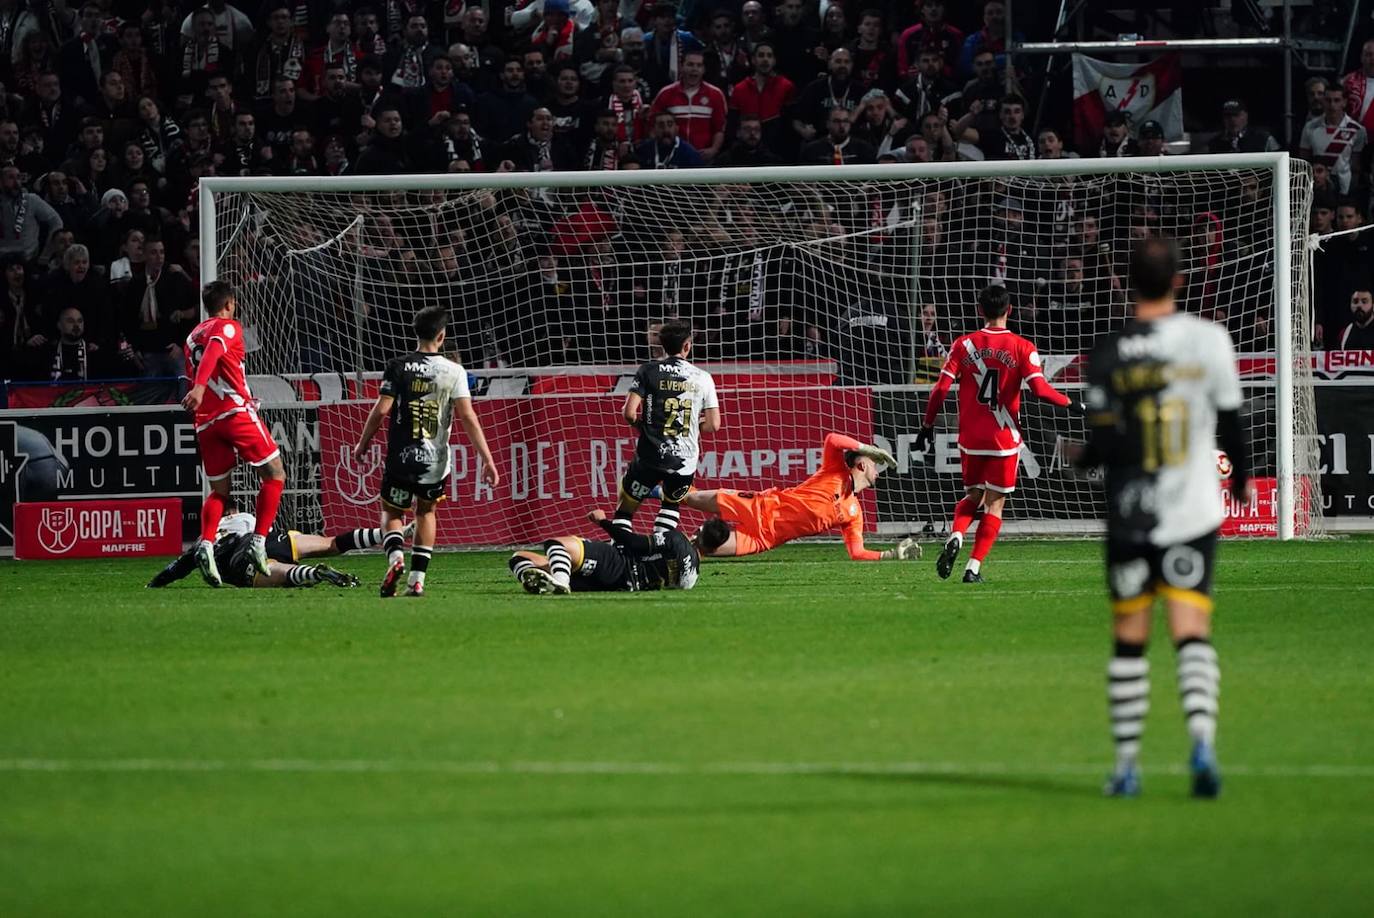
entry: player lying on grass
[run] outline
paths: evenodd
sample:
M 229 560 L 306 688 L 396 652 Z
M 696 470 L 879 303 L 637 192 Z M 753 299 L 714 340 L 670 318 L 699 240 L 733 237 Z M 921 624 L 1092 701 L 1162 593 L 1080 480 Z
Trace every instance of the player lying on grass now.
M 265 543 L 269 572 L 266 576 L 256 570 L 244 547 L 257 526 L 254 514 L 230 512 L 221 518 L 214 543 L 216 559 L 224 581 L 236 587 L 303 587 L 325 582 L 342 587 L 358 586 L 356 577 L 323 564 L 314 565 L 297 563 L 303 559 L 332 556 L 380 544 L 382 537 L 381 529 L 355 529 L 332 537 L 271 528 Z M 150 588 L 162 588 L 187 576 L 198 567 L 197 545 L 189 549 L 163 569 L 146 585 Z
M 936 562 L 939 578 L 948 579 L 967 532 L 980 510 L 982 515 L 962 582 L 982 582 L 981 567 L 999 534 L 1006 497 L 1015 490 L 1019 456 L 1023 443 L 1019 422 L 1022 381 L 1037 398 L 1082 414 L 1082 408 L 1046 382 L 1036 345 L 1007 329 L 1012 304 L 1006 287 L 992 284 L 979 293 L 979 307 L 987 325 L 956 340 L 937 384 L 931 393 L 915 448 L 922 455 L 932 446 L 935 420 L 953 382 L 959 384 L 958 440 L 966 495 L 954 507 L 952 532 Z
M 714 556 L 743 556 L 767 551 L 794 539 L 816 535 L 839 528 L 851 560 L 918 560 L 922 550 L 912 537 L 905 538 L 894 548 L 878 551 L 865 548 L 863 511 L 857 495 L 874 484 L 884 467 L 895 467 L 895 460 L 887 451 L 832 432 L 825 437 L 820 470 L 797 486 L 754 492 L 727 489 L 694 491 L 685 498 L 684 505 L 694 510 L 719 515 L 720 521 L 708 521 L 698 536 L 703 553 Z
M 668 589 L 693 589 L 699 576 L 700 555 L 695 544 L 677 529 L 657 529 L 650 535 L 641 535 L 613 523 L 602 509 L 591 511 L 588 518 L 609 534 L 610 542 L 586 540 L 576 536 L 565 536 L 548 539 L 543 543 L 544 553 L 518 551 L 508 561 L 511 572 L 527 591 L 536 594 L 561 594 L 602 591 L 638 591 Z

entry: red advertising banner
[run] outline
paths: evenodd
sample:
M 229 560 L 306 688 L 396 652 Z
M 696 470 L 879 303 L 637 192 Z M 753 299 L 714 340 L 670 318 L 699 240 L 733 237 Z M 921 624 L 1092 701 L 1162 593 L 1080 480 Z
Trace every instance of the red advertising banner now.
M 1272 477 L 1254 478 L 1255 496 L 1249 503 L 1236 502 L 1229 492 L 1229 480 L 1222 480 L 1221 485 L 1225 515 L 1220 531 L 1221 537 L 1262 538 L 1278 538 L 1277 498 L 1277 479 Z M 1300 493 L 1299 500 L 1306 501 L 1308 496 Z
M 14 556 L 20 560 L 75 558 L 176 555 L 182 551 L 182 505 L 178 498 L 131 498 L 114 500 L 91 500 L 18 503 L 14 505 Z
M 619 480 L 634 453 L 637 432 L 619 420 L 622 397 L 601 395 L 570 395 L 566 398 L 486 399 L 479 404 L 479 417 L 503 479 L 496 490 L 482 485 L 477 457 L 461 432 L 455 431 L 448 501 L 439 508 L 438 545 L 526 544 L 548 537 L 567 534 L 599 536 L 601 531 L 584 519 L 592 507 L 612 508 L 616 500 Z M 874 435 L 871 394 L 866 390 L 819 390 L 802 400 L 783 400 L 763 393 L 722 395 L 723 430 L 703 438 L 703 451 L 697 477 L 698 488 L 725 487 L 754 490 L 799 483 L 819 466 L 823 437 L 845 418 L 843 432 L 870 443 Z M 380 436 L 362 463 L 350 456 L 370 407 L 365 405 L 320 407 L 321 492 L 327 529 L 375 526 L 380 506 L 377 500 L 385 452 Z M 748 408 L 754 417 L 773 417 L 771 426 L 737 426 L 731 423 Z M 877 507 L 871 490 L 863 495 L 866 519 L 871 528 L 876 523 Z M 577 412 L 568 411 L 571 400 L 578 400 Z

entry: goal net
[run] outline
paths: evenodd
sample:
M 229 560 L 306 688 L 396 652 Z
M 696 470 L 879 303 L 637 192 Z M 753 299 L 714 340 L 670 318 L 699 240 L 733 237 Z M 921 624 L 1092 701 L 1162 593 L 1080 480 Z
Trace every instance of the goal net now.
M 388 358 L 412 350 L 411 317 L 425 305 L 450 309 L 449 348 L 472 376 L 474 396 L 503 480 L 495 490 L 482 485 L 475 453 L 457 431 L 449 502 L 440 509 L 440 543 L 452 546 L 528 543 L 555 534 L 597 532 L 584 521 L 588 508 L 611 506 L 636 436 L 618 414 L 634 368 L 656 354 L 655 329 L 669 318 L 692 323 L 694 360 L 714 373 L 725 427 L 704 439 L 698 486 L 756 489 L 798 482 L 817 466 L 822 435 L 837 430 L 891 449 L 899 465 L 865 496 L 868 527 L 890 535 L 943 531 L 961 489 L 954 398 L 947 401 L 933 453 L 922 458 L 912 449 L 928 392 L 955 337 L 980 326 L 975 294 L 988 283 L 1004 283 L 1014 299 L 1011 327 L 1037 343 L 1051 382 L 1069 392 L 1080 387 L 1084 353 L 1128 316 L 1126 261 L 1133 239 L 1157 231 L 1179 239 L 1186 268 L 1181 308 L 1227 326 L 1237 346 L 1247 395 L 1245 409 L 1260 479 L 1259 503 L 1232 510 L 1244 534 L 1265 534 L 1289 520 L 1298 536 L 1320 532 L 1304 243 L 1311 179 L 1304 166 L 1273 155 L 1060 162 L 633 172 L 586 174 L 406 176 L 334 179 L 209 179 L 202 183 L 202 234 L 212 237 L 204 274 L 234 283 L 250 347 L 249 372 L 288 462 L 289 478 L 281 519 L 302 530 L 373 524 L 383 447 L 358 463 L 349 456 Z M 1066 468 L 1064 443 L 1084 437 L 1080 421 L 1026 398 L 1019 487 L 1007 511 L 1008 532 L 1067 535 L 1094 531 L 1101 512 L 1101 487 Z

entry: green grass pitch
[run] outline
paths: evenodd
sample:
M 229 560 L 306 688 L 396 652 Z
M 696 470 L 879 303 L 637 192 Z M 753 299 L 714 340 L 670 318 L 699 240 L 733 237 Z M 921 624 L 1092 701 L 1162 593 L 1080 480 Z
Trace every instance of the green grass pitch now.
M 1219 561 L 1217 639 L 1223 674 L 1219 747 L 1227 785 L 1215 803 L 1189 799 L 1172 651 L 1162 638 L 1152 646 L 1153 706 L 1145 738 L 1145 796 L 1135 801 L 1102 800 L 1099 790 L 1111 757 L 1102 676 L 1110 646 L 1097 543 L 1009 541 L 995 549 L 982 588 L 934 578 L 932 554 L 916 565 L 848 563 L 838 545 L 794 547 L 751 561 L 709 563 L 691 594 L 526 597 L 494 553 L 437 556 L 424 601 L 377 599 L 380 556 L 337 559 L 366 580 L 363 590 L 210 590 L 193 580 L 159 593 L 142 589 L 157 562 L 0 563 L 0 915 L 714 915 L 1364 915 L 1374 900 L 1374 565 L 1367 540 L 1304 544 L 1224 544 Z

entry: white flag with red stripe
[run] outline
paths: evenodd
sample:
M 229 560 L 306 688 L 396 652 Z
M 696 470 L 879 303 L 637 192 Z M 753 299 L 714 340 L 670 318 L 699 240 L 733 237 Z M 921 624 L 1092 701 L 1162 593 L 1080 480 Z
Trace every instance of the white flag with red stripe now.
M 1079 54 L 1073 55 L 1075 145 L 1082 150 L 1095 152 L 1101 141 L 1106 114 L 1110 111 L 1125 111 L 1133 135 L 1143 121 L 1154 120 L 1162 126 L 1166 140 L 1178 140 L 1183 136 L 1182 67 L 1178 53 L 1169 53 L 1145 64 L 1105 62 Z

